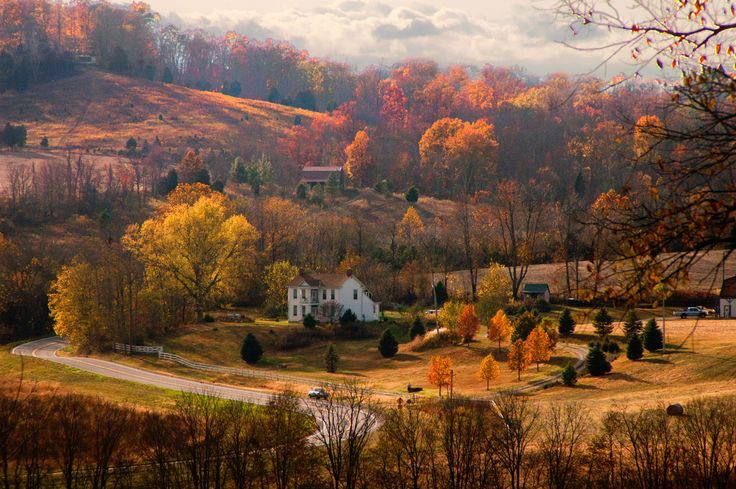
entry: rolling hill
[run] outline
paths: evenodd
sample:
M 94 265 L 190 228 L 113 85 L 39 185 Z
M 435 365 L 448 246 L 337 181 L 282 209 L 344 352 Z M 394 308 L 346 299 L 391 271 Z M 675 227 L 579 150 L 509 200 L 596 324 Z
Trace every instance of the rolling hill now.
M 228 146 L 234 141 L 253 146 L 253 150 L 272 149 L 278 138 L 293 126 L 297 114 L 306 123 L 317 114 L 306 110 L 255 100 L 233 97 L 213 92 L 200 91 L 175 85 L 119 76 L 95 70 L 86 70 L 75 76 L 36 86 L 24 93 L 8 92 L 0 96 L 0 122 L 22 123 L 28 127 L 28 145 L 36 147 L 43 136 L 48 137 L 52 148 L 88 148 L 97 152 L 122 149 L 130 136 L 151 142 L 158 137 L 164 147 L 184 147 L 193 146 L 217 149 Z

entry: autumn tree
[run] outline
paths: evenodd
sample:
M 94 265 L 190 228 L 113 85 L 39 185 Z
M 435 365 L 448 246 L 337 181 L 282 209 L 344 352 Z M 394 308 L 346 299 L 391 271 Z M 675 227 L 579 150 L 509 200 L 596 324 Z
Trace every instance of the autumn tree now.
M 479 281 L 477 294 L 478 298 L 478 310 L 481 317 L 490 318 L 493 313 L 501 309 L 508 303 L 511 298 L 511 283 L 504 267 L 495 263 L 491 263 L 488 268 Z
M 546 331 L 541 326 L 537 326 L 529 335 L 526 340 L 526 344 L 529 351 L 531 360 L 537 364 L 537 371 L 539 371 L 540 363 L 548 361 L 551 357 L 552 349 L 550 339 Z
M 489 390 L 490 382 L 498 378 L 500 374 L 500 370 L 498 364 L 495 360 L 493 356 L 489 354 L 481 360 L 480 368 L 478 373 L 479 379 L 486 381 L 486 390 Z
M 449 386 L 451 379 L 452 361 L 449 357 L 439 356 L 433 356 L 430 360 L 428 371 L 428 381 L 433 385 L 438 387 L 440 398 L 442 395 L 442 386 Z
M 498 350 L 501 351 L 501 342 L 509 338 L 513 328 L 511 322 L 502 309 L 499 309 L 493 317 L 489 319 L 487 336 L 489 340 L 498 342 Z
M 457 329 L 464 342 L 467 343 L 471 341 L 477 333 L 480 326 L 480 322 L 475 312 L 475 307 L 471 304 L 464 305 L 464 307 L 458 319 L 458 325 Z
M 470 195 L 477 189 L 495 172 L 497 143 L 493 125 L 482 119 L 471 123 L 451 118 L 444 118 L 436 121 L 423 135 L 419 143 L 419 150 L 422 166 L 428 178 L 427 186 L 434 189 L 436 193 L 445 194 L 454 189 L 466 196 Z
M 149 219 L 141 225 L 130 228 L 124 239 L 125 244 L 145 265 L 149 274 L 157 275 L 170 282 L 171 287 L 180 288 L 194 303 L 198 321 L 202 319 L 205 308 L 228 291 L 240 261 L 248 258 L 258 233 L 243 215 L 228 215 L 224 197 L 217 195 L 201 198 L 192 205 L 176 205 L 162 215 Z
M 186 183 L 210 183 L 202 181 L 202 174 L 207 171 L 202 158 L 198 153 L 193 150 L 188 150 L 177 167 L 177 171 L 179 176 L 179 181 Z
M 376 162 L 371 150 L 371 139 L 366 130 L 359 130 L 355 135 L 353 140 L 345 149 L 346 158 L 345 169 L 348 178 L 355 186 L 362 187 L 369 187 L 374 185 L 378 178 Z
M 455 300 L 451 300 L 446 302 L 440 310 L 438 315 L 439 325 L 451 332 L 457 332 L 459 319 L 464 307 L 463 303 Z
M 282 314 L 285 312 L 288 304 L 288 298 L 286 294 L 288 285 L 299 273 L 299 269 L 286 260 L 282 260 L 274 263 L 266 267 L 263 280 L 265 287 L 265 305 L 267 309 Z
M 397 226 L 397 232 L 399 237 L 404 241 L 410 245 L 415 245 L 418 241 L 425 229 L 424 223 L 414 206 L 409 206 Z
M 518 339 L 511 344 L 508 355 L 508 365 L 511 371 L 517 371 L 517 380 L 521 380 L 520 376 L 523 371 L 526 370 L 532 361 L 531 353 L 523 339 Z

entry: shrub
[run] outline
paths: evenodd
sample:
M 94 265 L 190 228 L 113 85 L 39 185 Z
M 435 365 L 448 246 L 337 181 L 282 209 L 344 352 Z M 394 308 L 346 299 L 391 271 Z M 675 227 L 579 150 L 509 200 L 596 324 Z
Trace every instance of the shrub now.
M 419 193 L 418 189 L 414 186 L 412 186 L 406 191 L 405 196 L 406 201 L 411 203 L 415 203 L 418 201 L 419 197 Z
M 644 348 L 652 353 L 662 349 L 664 345 L 662 332 L 654 318 L 652 318 L 647 323 L 642 334 L 643 344 Z
M 420 317 L 416 316 L 412 325 L 409 331 L 410 340 L 414 340 L 418 336 L 422 337 L 426 334 L 426 330 L 422 321 Z
M 398 352 L 399 346 L 398 342 L 393 335 L 390 329 L 383 330 L 383 332 L 379 341 L 378 348 L 379 351 L 384 358 L 389 358 L 394 356 Z
M 205 314 L 203 317 L 203 321 L 207 323 L 211 323 L 215 321 L 215 318 L 209 314 Z
M 307 187 L 305 184 L 301 183 L 297 186 L 296 191 L 296 195 L 298 199 L 302 200 L 306 200 L 307 198 Z
M 625 336 L 628 338 L 633 335 L 639 335 L 642 330 L 642 323 L 635 311 L 636 310 L 630 309 L 626 314 L 624 318 L 624 325 L 623 325 Z
M 49 142 L 48 137 L 45 136 L 41 139 L 40 146 L 44 148 L 48 148 L 49 146 Z
M 529 334 L 535 329 L 539 322 L 537 315 L 532 312 L 526 311 L 517 318 L 513 333 L 511 337 L 512 343 L 518 339 L 526 340 Z
M 445 285 L 442 281 L 438 281 L 435 285 L 434 290 L 436 296 L 437 306 L 440 307 L 448 300 L 449 296 Z
M 566 386 L 573 387 L 577 382 L 577 371 L 572 364 L 568 364 L 562 372 L 561 377 L 562 383 Z
M 263 350 L 255 335 L 248 333 L 245 338 L 241 347 L 241 357 L 247 364 L 256 364 L 262 358 Z
M 331 336 L 329 332 L 315 328 L 313 329 L 292 330 L 285 334 L 279 336 L 275 346 L 280 351 L 288 351 L 308 347 L 324 340 Z
M 347 309 L 342 315 L 340 318 L 340 324 L 344 326 L 344 325 L 352 323 L 355 323 L 357 320 L 357 316 L 350 310 L 352 309 Z
M 604 352 L 613 354 L 617 354 L 621 351 L 620 347 L 618 343 L 614 341 L 610 341 L 608 337 L 602 342 L 601 348 Z
M 549 303 L 544 299 L 540 297 L 535 301 L 534 306 L 535 309 L 542 313 L 550 312 L 551 311 L 551 307 Z
M 126 144 L 126 148 L 130 151 L 134 151 L 137 147 L 137 141 L 134 137 L 130 137 L 127 141 Z
M 591 376 L 601 376 L 611 371 L 611 365 L 602 349 L 599 343 L 591 343 L 586 359 L 586 367 Z
M 308 313 L 303 319 L 303 325 L 305 328 L 312 329 L 316 327 L 317 323 L 317 321 L 311 313 Z
M 574 333 L 576 324 L 569 309 L 565 308 L 562 313 L 559 319 L 558 326 L 558 330 L 561 336 L 569 336 Z
M 432 349 L 441 348 L 454 345 L 461 339 L 458 334 L 445 330 L 438 333 L 423 336 L 419 336 L 415 338 L 409 348 L 411 351 L 420 352 Z
M 638 360 L 642 358 L 644 353 L 643 346 L 642 342 L 638 334 L 633 334 L 629 336 L 627 347 L 626 355 L 629 360 Z
M 593 325 L 595 329 L 597 334 L 601 337 L 607 336 L 612 332 L 613 328 L 613 320 L 605 307 L 598 310 L 593 319 Z
M 363 323 L 355 322 L 348 322 L 340 325 L 335 330 L 335 335 L 340 338 L 350 340 L 370 338 L 372 336 L 374 336 L 371 332 Z
M 332 373 L 336 372 L 338 367 L 339 356 L 332 342 L 328 347 L 325 353 L 324 359 L 326 371 Z

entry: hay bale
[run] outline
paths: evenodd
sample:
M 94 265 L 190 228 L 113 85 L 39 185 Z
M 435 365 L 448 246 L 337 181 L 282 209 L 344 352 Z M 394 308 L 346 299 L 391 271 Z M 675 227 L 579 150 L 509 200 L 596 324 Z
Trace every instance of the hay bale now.
M 677 403 L 669 405 L 666 409 L 666 411 L 667 415 L 672 416 L 680 416 L 684 415 L 684 409 L 682 405 L 678 403 Z

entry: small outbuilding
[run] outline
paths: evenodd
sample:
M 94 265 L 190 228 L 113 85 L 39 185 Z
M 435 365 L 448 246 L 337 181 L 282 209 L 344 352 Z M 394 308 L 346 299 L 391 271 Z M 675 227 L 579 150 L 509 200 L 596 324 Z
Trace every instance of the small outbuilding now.
M 301 169 L 300 182 L 308 185 L 312 187 L 317 184 L 326 185 L 331 177 L 336 178 L 338 183 L 342 187 L 344 183 L 344 172 L 342 166 L 305 166 Z
M 720 316 L 726 318 L 736 318 L 736 276 L 725 279 L 722 283 L 719 300 L 719 308 Z
M 522 296 L 524 300 L 532 300 L 543 299 L 547 302 L 550 302 L 550 289 L 547 283 L 526 283 L 522 290 Z

